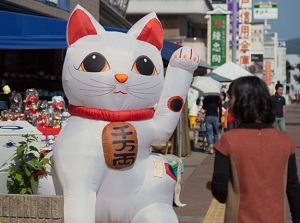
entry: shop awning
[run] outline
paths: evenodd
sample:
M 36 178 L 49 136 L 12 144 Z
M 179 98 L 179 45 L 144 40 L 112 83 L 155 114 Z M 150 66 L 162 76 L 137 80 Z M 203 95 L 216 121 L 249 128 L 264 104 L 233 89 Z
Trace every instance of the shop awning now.
M 63 20 L 51 18 L 23 14 L 3 11 L 0 11 L 0 49 L 63 49 L 67 47 L 65 34 L 66 30 L 66 26 L 67 22 Z
M 67 21 L 59 19 L 37 16 L 18 13 L 9 12 L 5 11 L 0 11 L 0 49 L 67 49 L 66 36 L 66 29 Z M 168 41 L 164 41 L 164 45 L 161 53 L 163 58 L 168 61 L 174 51 L 178 49 L 181 46 Z M 108 31 L 115 31 L 122 32 L 126 33 L 128 31 L 124 29 L 115 28 L 111 27 L 103 27 Z M 199 66 L 211 69 L 209 65 L 203 62 Z

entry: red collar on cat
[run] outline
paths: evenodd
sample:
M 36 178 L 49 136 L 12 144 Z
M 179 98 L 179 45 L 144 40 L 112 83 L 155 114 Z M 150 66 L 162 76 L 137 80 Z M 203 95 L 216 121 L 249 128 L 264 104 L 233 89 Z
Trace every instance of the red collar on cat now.
M 112 122 L 129 121 L 138 121 L 152 118 L 154 114 L 154 110 L 153 108 L 134 110 L 129 110 L 113 111 L 104 109 L 92 108 L 88 107 L 80 106 L 69 105 L 68 110 L 71 115 L 83 117 L 90 119 L 100 120 Z

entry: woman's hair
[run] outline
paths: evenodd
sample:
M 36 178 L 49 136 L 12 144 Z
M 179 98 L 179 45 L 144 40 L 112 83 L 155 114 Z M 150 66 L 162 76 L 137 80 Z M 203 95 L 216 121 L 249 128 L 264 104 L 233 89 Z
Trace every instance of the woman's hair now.
M 268 87 L 262 80 L 255 76 L 247 76 L 245 77 L 241 77 L 235 80 L 231 83 L 227 92 L 230 98 L 234 97 L 235 99 L 234 103 L 231 108 L 231 112 L 232 116 L 239 120 L 240 123 L 254 123 L 258 122 L 268 124 L 272 124 L 275 120 L 275 114 L 274 105 L 271 98 Z

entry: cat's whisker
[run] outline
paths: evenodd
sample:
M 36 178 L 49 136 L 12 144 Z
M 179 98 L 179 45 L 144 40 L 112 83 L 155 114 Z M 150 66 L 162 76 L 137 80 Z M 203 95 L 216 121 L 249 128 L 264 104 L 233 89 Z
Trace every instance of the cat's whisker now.
M 129 94 L 137 98 L 145 100 L 151 99 L 149 97 L 147 98 L 140 97 L 130 93 L 131 92 L 128 92 Z
M 109 92 L 103 94 L 95 95 L 85 95 L 85 97 L 100 97 L 107 94 L 111 93 L 113 91 L 109 91 Z
M 136 85 L 131 85 L 130 87 L 134 86 L 138 86 L 150 83 L 148 82 L 143 82 L 145 83 L 134 84 Z
M 89 84 L 86 83 L 81 81 L 82 80 L 79 80 L 75 77 L 73 76 L 71 70 L 70 72 L 70 67 L 68 67 L 69 73 L 72 78 L 78 82 L 87 86 L 97 88 L 103 88 L 100 86 L 96 86 Z
M 95 92 L 100 92 L 114 90 L 114 88 L 110 87 L 109 89 L 97 90 L 83 89 L 78 89 L 82 91 Z
M 128 92 L 130 92 L 140 94 L 151 94 L 149 95 L 154 94 L 156 93 L 152 92 L 139 92 L 131 90 L 128 90 Z
M 88 78 L 91 80 L 95 82 L 103 84 L 108 86 L 113 87 L 114 85 L 102 82 L 91 78 Z
M 136 88 L 132 87 L 136 85 L 134 85 L 129 86 L 125 89 L 130 90 L 146 90 L 151 89 L 159 85 L 160 83 L 160 82 L 152 86 L 150 86 L 146 88 Z

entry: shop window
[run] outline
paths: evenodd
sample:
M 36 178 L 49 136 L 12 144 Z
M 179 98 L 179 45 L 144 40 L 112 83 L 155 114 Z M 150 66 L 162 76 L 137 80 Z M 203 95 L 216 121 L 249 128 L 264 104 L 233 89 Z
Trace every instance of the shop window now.
M 10 73 L 14 74 L 22 72 L 21 71 L 21 55 L 15 52 L 7 52 L 4 61 L 4 65 L 6 73 Z
M 129 1 L 130 0 L 110 0 L 109 3 L 109 4 L 115 8 L 120 12 L 121 12 L 121 14 L 125 15 Z
M 12 91 L 20 92 L 24 92 L 26 89 L 31 88 L 42 89 L 42 90 L 51 92 L 62 91 L 61 75 L 64 56 L 65 51 L 61 50 L 3 50 L 0 54 L 0 78 L 1 88 L 5 85 L 9 85 Z

